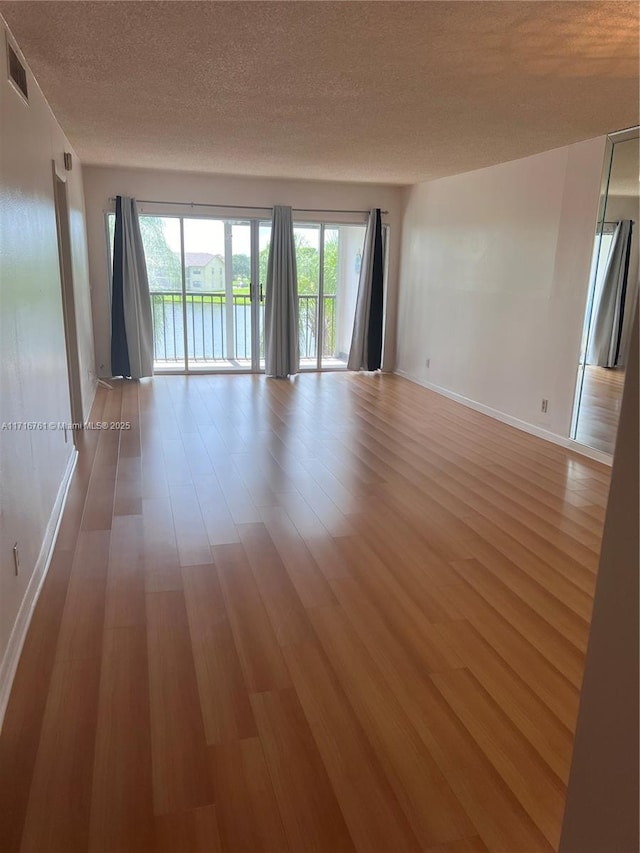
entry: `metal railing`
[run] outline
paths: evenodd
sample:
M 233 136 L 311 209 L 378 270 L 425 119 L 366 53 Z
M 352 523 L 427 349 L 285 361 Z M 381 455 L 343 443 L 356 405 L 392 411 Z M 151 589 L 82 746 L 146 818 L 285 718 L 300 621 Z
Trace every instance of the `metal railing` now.
M 151 295 L 154 332 L 154 358 L 157 363 L 183 363 L 185 354 L 185 320 L 187 350 L 189 361 L 198 362 L 212 362 L 232 360 L 251 360 L 251 301 L 248 294 L 234 294 L 230 306 L 224 293 L 188 293 L 183 297 L 182 293 L 173 291 L 153 291 Z
M 319 311 L 319 295 L 298 295 L 299 313 L 299 350 L 301 359 L 313 359 L 317 358 Z M 336 332 L 336 295 L 324 295 L 323 300 L 323 319 L 322 356 L 332 356 L 335 350 Z
M 251 360 L 251 297 L 247 294 L 234 294 L 229 304 L 224 293 L 183 293 L 173 291 L 153 291 L 151 295 L 154 336 L 154 360 L 161 364 L 184 364 L 185 351 L 185 320 L 188 358 L 190 362 L 201 363 Z M 304 359 L 316 358 L 318 342 L 319 296 L 299 295 L 299 325 L 300 357 Z M 332 355 L 335 349 L 336 331 L 336 316 L 335 295 L 324 295 L 323 355 Z M 264 303 L 260 303 L 260 356 L 263 356 Z

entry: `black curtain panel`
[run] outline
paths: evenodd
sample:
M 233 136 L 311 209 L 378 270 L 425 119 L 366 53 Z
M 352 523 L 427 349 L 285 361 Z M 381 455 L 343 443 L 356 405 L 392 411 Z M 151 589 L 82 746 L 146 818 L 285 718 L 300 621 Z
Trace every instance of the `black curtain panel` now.
M 381 214 L 381 209 L 372 209 L 369 214 L 364 241 L 352 337 L 347 367 L 351 370 L 375 371 L 381 367 L 382 357 L 384 287 L 384 259 Z
M 122 210 L 122 197 L 117 195 L 116 204 L 112 284 L 111 325 L 111 376 L 129 377 L 131 373 L 125 324 L 123 288 L 124 284 L 124 245 Z
M 371 293 L 367 347 L 367 370 L 375 370 L 381 368 L 382 354 L 383 326 L 383 274 L 384 270 L 381 213 L 381 209 L 376 209 L 373 254 Z
M 150 293 L 144 248 L 136 202 L 131 197 L 117 196 L 116 203 L 112 291 L 112 324 L 111 359 L 112 375 L 136 379 L 153 376 L 153 354 L 154 340 Z
M 626 247 L 623 270 L 622 285 L 620 299 L 620 311 L 616 333 L 616 341 L 614 362 L 617 366 L 619 360 L 625 312 L 628 283 L 629 268 L 630 264 L 633 227 L 634 223 L 630 220 L 629 227 L 629 233 L 627 238 Z

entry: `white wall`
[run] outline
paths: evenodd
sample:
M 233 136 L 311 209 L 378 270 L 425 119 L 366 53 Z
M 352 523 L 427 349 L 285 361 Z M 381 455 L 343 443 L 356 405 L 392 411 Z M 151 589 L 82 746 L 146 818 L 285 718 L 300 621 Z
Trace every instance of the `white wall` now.
M 64 176 L 63 152 L 72 150 L 30 73 L 28 78 L 29 104 L 25 103 L 6 79 L 7 63 L 3 21 L 0 17 L 0 124 L 1 130 L 0 183 L 2 202 L 0 209 L 0 421 L 70 422 L 70 411 L 54 200 L 52 161 L 56 162 L 59 173 Z M 66 443 L 63 430 L 0 431 L 0 721 L 7 687 L 30 605 L 45 563 L 46 552 L 55 521 L 52 517 L 64 475 L 73 456 L 72 438 Z M 84 410 L 87 415 L 94 392 L 92 335 L 81 170 L 74 154 L 74 169 L 67 175 L 75 297 Z M 14 573 L 12 550 L 15 541 L 19 544 L 21 567 L 18 577 Z
M 606 138 L 602 137 L 485 169 L 417 185 L 405 191 L 399 296 L 396 369 L 414 379 L 449 391 L 495 411 L 562 436 L 568 436 L 600 190 Z M 541 398 L 549 399 L 548 414 L 541 413 Z
M 182 202 L 255 205 L 269 207 L 275 204 L 283 204 L 298 208 L 367 210 L 375 206 L 390 211 L 382 220 L 390 226 L 387 322 L 384 356 L 384 369 L 392 369 L 395 343 L 398 266 L 400 242 L 401 190 L 395 187 L 364 184 L 295 181 L 208 175 L 194 173 L 86 166 L 84 176 L 96 358 L 98 376 L 110 377 L 110 337 L 108 265 L 105 234 L 104 213 L 114 208 L 109 199 L 119 194 L 142 199 Z M 153 213 L 215 214 L 215 209 L 149 205 L 139 205 L 141 211 Z M 296 220 L 317 221 L 322 218 L 333 223 L 353 220 L 355 217 L 296 213 Z M 219 215 L 236 216 L 243 212 L 218 209 Z

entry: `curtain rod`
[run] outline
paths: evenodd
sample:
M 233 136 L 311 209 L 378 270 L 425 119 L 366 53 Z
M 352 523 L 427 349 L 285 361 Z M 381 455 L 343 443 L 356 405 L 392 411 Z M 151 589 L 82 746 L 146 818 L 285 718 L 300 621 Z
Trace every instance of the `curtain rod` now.
M 194 207 L 211 207 L 232 209 L 272 211 L 273 207 L 249 205 L 241 205 L 206 203 L 183 202 L 152 200 L 136 199 L 137 203 L 144 204 L 171 205 Z M 292 208 L 295 212 L 354 214 L 368 214 L 369 210 L 324 209 L 312 209 Z M 382 214 L 387 215 L 389 210 L 381 210 Z M 116 198 L 110 197 L 109 202 L 115 202 Z

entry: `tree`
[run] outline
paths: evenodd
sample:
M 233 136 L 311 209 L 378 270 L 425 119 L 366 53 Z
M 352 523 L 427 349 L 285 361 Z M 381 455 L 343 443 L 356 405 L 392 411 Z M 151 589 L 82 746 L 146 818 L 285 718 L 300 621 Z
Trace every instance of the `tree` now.
M 267 243 L 265 247 L 259 252 L 259 277 L 264 291 L 266 291 L 267 270 L 268 266 L 268 260 L 270 249 L 270 243 Z
M 338 261 L 338 255 L 339 237 L 337 229 L 329 231 L 325 231 L 324 259 L 324 291 L 325 295 L 335 295 L 337 291 Z
M 161 217 L 145 216 L 140 216 L 139 220 L 146 261 L 150 290 L 162 290 L 181 291 L 182 281 L 181 263 L 179 255 L 171 249 L 167 241 L 164 230 L 164 222 Z
M 298 287 L 298 293 L 302 295 L 313 295 L 318 292 L 319 284 L 319 252 L 315 247 L 309 246 L 305 238 L 295 234 L 296 260 Z
M 234 254 L 232 258 L 232 274 L 234 283 L 245 284 L 250 280 L 251 274 L 251 264 L 249 255 L 243 254 Z
M 323 349 L 325 353 L 333 352 L 335 345 L 335 297 L 337 293 L 338 274 L 339 232 L 337 228 L 325 229 L 324 254 L 324 276 L 323 280 L 324 302 L 324 312 Z M 294 234 L 298 287 L 298 294 L 302 297 L 317 296 L 319 289 L 319 269 L 320 253 L 315 247 L 310 245 L 302 234 Z M 318 299 L 302 299 L 299 303 L 300 338 L 302 350 L 306 349 L 308 343 L 317 342 Z M 260 251 L 259 259 L 260 281 L 266 291 L 266 284 L 270 243 Z
M 296 250 L 296 260 L 298 283 L 298 291 L 300 295 L 313 295 L 318 293 L 319 285 L 319 251 L 308 243 L 302 235 L 296 234 L 294 239 Z M 326 230 L 325 235 L 324 258 L 324 295 L 335 295 L 337 291 L 337 270 L 339 235 L 337 230 Z M 266 283 L 270 243 L 261 250 L 259 259 L 260 275 L 260 280 L 265 287 Z
M 149 281 L 150 291 L 161 291 L 165 290 L 180 291 L 182 278 L 180 256 L 169 247 L 164 231 L 164 223 L 162 218 L 142 215 L 139 220 Z M 108 214 L 108 223 L 110 242 L 110 249 L 113 256 L 113 249 L 115 226 L 115 214 Z

